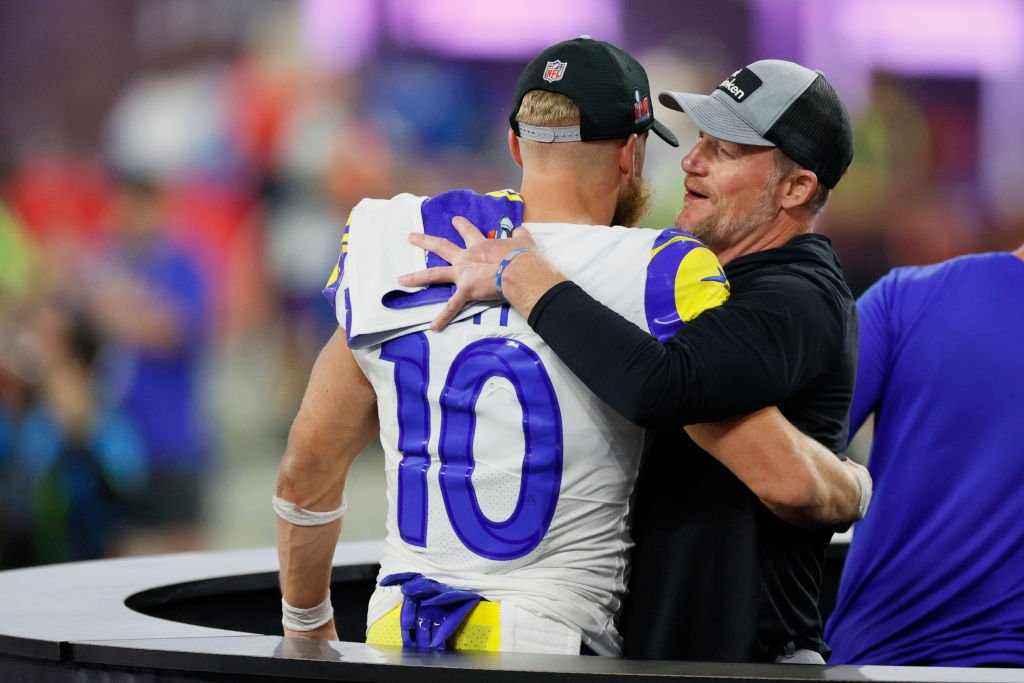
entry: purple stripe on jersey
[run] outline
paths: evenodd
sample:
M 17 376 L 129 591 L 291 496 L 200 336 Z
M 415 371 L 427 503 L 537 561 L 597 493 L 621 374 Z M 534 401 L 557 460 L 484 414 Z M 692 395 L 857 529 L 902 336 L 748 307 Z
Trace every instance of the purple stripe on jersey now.
M 350 333 L 351 327 L 351 316 L 352 318 L 349 288 L 345 288 L 344 293 L 345 309 L 346 313 L 345 318 L 346 320 L 345 325 L 347 342 L 351 342 L 351 337 Z

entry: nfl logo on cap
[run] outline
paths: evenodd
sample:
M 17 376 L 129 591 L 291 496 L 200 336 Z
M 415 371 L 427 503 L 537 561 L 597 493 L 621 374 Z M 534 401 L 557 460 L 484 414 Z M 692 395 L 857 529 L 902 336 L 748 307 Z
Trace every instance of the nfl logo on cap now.
M 563 77 L 567 64 L 567 63 L 556 60 L 554 61 L 547 62 L 543 76 L 543 80 L 550 82 L 560 81 Z

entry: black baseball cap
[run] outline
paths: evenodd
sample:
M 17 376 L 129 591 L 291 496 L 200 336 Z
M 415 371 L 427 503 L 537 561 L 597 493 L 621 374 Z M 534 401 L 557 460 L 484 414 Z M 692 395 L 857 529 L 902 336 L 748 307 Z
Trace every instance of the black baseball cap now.
M 663 125 L 655 120 L 647 74 L 639 62 L 614 45 L 585 36 L 561 42 L 546 49 L 525 67 L 517 83 L 512 111 L 509 118 L 510 124 L 516 135 L 525 139 L 543 142 L 593 141 L 623 139 L 652 130 L 672 146 L 679 146 L 676 137 Z M 580 110 L 581 122 L 579 126 L 549 127 L 532 126 L 515 121 L 523 98 L 531 90 L 543 90 L 562 94 L 570 98 Z
M 738 143 L 763 146 L 774 146 L 807 170 L 813 171 L 824 185 L 833 189 L 849 166 L 853 157 L 852 129 L 848 113 L 832 87 L 820 71 L 814 71 L 792 62 L 780 60 L 761 60 L 739 70 L 723 81 L 710 95 L 670 92 L 660 92 L 659 99 L 664 106 L 687 113 L 701 130 L 717 138 Z

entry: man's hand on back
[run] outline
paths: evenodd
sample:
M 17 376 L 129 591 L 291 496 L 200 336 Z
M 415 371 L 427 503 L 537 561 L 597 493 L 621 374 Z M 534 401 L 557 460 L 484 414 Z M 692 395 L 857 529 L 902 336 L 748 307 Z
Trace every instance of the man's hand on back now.
M 496 289 L 495 275 L 500 264 L 515 249 L 535 250 L 536 244 L 526 229 L 520 227 L 515 229 L 509 239 L 495 240 L 486 238 L 470 221 L 460 216 L 453 219 L 452 223 L 465 242 L 467 248 L 462 248 L 446 239 L 419 233 L 410 233 L 409 242 L 439 256 L 453 265 L 431 268 L 401 276 L 399 282 L 404 286 L 427 286 L 452 282 L 457 287 L 443 310 L 435 319 L 430 327 L 436 331 L 443 329 L 471 301 L 501 300 Z M 526 253 L 517 258 L 525 258 Z

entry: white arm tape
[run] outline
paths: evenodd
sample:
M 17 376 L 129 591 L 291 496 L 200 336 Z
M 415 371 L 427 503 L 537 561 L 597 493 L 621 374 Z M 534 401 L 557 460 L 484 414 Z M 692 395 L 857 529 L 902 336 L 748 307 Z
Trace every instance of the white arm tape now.
M 305 632 L 314 630 L 327 623 L 333 616 L 330 591 L 328 591 L 326 598 L 319 604 L 313 607 L 304 609 L 292 606 L 282 597 L 282 624 L 287 630 Z
M 274 496 L 272 502 L 277 515 L 285 521 L 298 526 L 318 526 L 330 523 L 342 517 L 347 509 L 347 502 L 343 501 L 340 507 L 334 510 L 322 512 L 307 510 L 290 501 Z
M 859 484 L 860 492 L 860 497 L 858 509 L 858 519 L 863 519 L 867 511 L 873 495 L 873 482 L 869 472 L 866 468 L 862 466 L 854 467 L 854 472 Z

